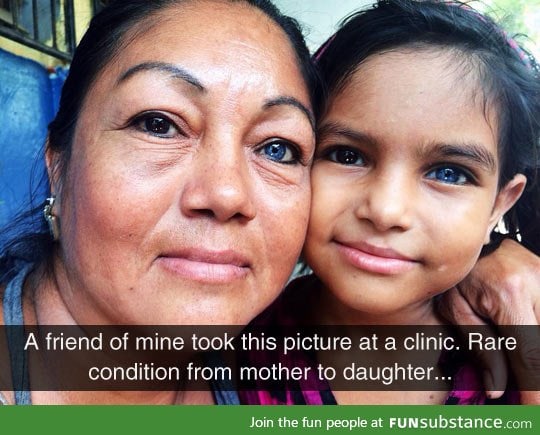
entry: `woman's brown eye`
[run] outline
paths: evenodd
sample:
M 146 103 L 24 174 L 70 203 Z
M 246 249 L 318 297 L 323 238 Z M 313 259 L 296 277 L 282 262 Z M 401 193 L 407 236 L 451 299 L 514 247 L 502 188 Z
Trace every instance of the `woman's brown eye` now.
M 145 131 L 149 131 L 148 132 L 158 136 L 169 136 L 174 134 L 174 128 L 171 122 L 165 118 L 161 117 L 157 117 L 153 117 L 145 118 L 143 127 Z

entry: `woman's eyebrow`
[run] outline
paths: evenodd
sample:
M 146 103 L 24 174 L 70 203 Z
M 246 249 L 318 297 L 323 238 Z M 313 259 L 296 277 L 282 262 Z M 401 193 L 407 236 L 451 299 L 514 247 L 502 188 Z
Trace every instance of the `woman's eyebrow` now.
M 138 73 L 146 71 L 156 71 L 173 78 L 182 80 L 193 86 L 201 92 L 205 92 L 206 88 L 202 84 L 195 76 L 186 70 L 176 65 L 164 62 L 144 62 L 134 66 L 123 72 L 117 81 L 117 85 L 128 79 Z
M 315 118 L 312 112 L 303 104 L 297 99 L 293 97 L 289 96 L 279 96 L 268 100 L 264 103 L 263 108 L 266 109 L 276 106 L 283 105 L 288 105 L 300 110 L 308 119 L 313 130 L 315 133 Z
M 473 161 L 481 166 L 488 172 L 495 172 L 497 167 L 495 156 L 482 145 L 474 143 L 451 144 L 445 143 L 436 143 L 432 145 L 419 150 L 419 157 L 422 158 L 434 156 L 437 158 L 446 157 L 454 157 L 467 159 Z
M 204 92 L 207 90 L 197 78 L 186 70 L 176 65 L 163 62 L 144 62 L 134 66 L 123 72 L 117 81 L 117 85 L 128 79 L 138 73 L 146 71 L 156 71 L 171 77 L 183 80 L 193 86 L 198 90 Z M 286 96 L 280 96 L 267 100 L 262 107 L 266 109 L 276 106 L 283 105 L 288 105 L 299 109 L 308 119 L 313 130 L 315 130 L 315 121 L 313 113 L 307 107 L 294 97 Z

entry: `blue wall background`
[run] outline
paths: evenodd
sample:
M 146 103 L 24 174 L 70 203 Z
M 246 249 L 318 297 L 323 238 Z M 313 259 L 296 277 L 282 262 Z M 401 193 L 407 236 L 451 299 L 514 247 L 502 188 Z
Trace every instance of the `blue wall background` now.
M 20 57 L 0 49 L 0 222 L 0 228 L 8 223 L 12 217 L 22 210 L 28 210 L 30 202 L 31 189 L 35 189 L 45 170 L 43 160 L 43 147 L 46 136 L 48 123 L 52 120 L 57 109 L 61 87 L 67 71 L 61 68 L 52 74 L 41 65 L 31 60 Z M 46 190 L 43 186 L 35 195 L 36 204 L 45 201 Z

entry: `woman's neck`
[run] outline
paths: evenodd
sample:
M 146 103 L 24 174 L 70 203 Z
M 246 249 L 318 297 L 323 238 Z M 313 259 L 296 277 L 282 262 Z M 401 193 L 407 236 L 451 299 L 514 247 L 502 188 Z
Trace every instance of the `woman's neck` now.
M 155 405 L 186 404 L 203 405 L 214 404 L 214 400 L 210 391 L 182 391 L 178 392 L 172 391 L 102 391 L 98 392 L 90 391 L 32 391 L 32 403 L 57 405 L 66 404 L 74 405 L 78 404 L 83 405 L 120 405 L 124 404 L 135 405 Z
M 53 391 L 57 385 L 56 389 L 64 389 L 63 385 L 73 382 L 78 385 L 71 372 L 75 372 L 75 367 L 80 369 L 75 373 L 82 373 L 81 368 L 85 368 L 92 360 L 83 352 L 75 352 L 51 353 L 52 357 L 46 353 L 32 348 L 28 350 L 29 368 L 35 379 L 43 376 L 50 391 L 32 391 L 32 402 L 43 404 L 198 404 L 214 404 L 213 398 L 209 388 L 204 391 L 195 391 L 188 385 L 182 385 L 175 391 Z M 53 334 L 76 337 L 83 336 L 88 332 L 71 313 L 64 299 L 65 288 L 61 291 L 60 284 L 66 284 L 65 277 L 61 275 L 44 273 L 41 268 L 29 275 L 25 283 L 23 297 L 24 320 L 26 325 L 39 325 L 43 334 L 49 324 Z M 126 352 L 115 353 L 96 350 L 95 358 L 97 362 L 110 364 L 111 366 L 124 364 L 124 358 L 133 358 Z M 183 351 L 182 356 L 187 362 L 195 355 Z M 88 323 L 94 325 L 105 325 L 102 321 Z M 112 330 L 104 326 L 105 336 Z M 182 364 L 176 352 L 176 363 Z M 71 368 L 66 377 L 66 366 Z M 57 329 L 60 324 L 64 329 Z M 72 288 L 67 288 L 68 294 Z M 143 358 L 149 358 L 147 354 Z

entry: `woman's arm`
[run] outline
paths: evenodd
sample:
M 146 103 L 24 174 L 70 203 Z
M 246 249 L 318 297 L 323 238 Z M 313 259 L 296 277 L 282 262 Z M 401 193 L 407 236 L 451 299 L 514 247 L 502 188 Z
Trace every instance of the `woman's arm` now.
M 529 251 L 513 240 L 507 239 L 491 254 L 480 259 L 470 275 L 454 289 L 446 293 L 441 300 L 438 307 L 441 315 L 455 325 L 493 325 L 489 329 L 493 335 L 498 335 L 500 331 L 495 330 L 497 325 L 540 325 L 540 258 Z M 530 376 L 519 376 L 524 372 L 523 367 L 527 366 L 526 373 L 540 376 L 540 339 L 528 337 L 527 345 L 520 348 L 521 352 L 511 352 L 507 355 L 512 370 L 516 375 L 518 387 L 527 388 L 526 385 L 531 385 Z M 493 352 L 478 355 L 480 363 L 484 368 L 484 381 L 489 395 L 494 398 L 501 395 L 503 391 L 498 391 L 501 382 L 495 383 L 492 379 L 506 380 L 506 365 L 505 356 L 501 353 L 497 355 Z M 521 391 L 521 403 L 540 404 L 540 391 Z M 527 332 L 527 336 L 539 330 L 531 327 Z

